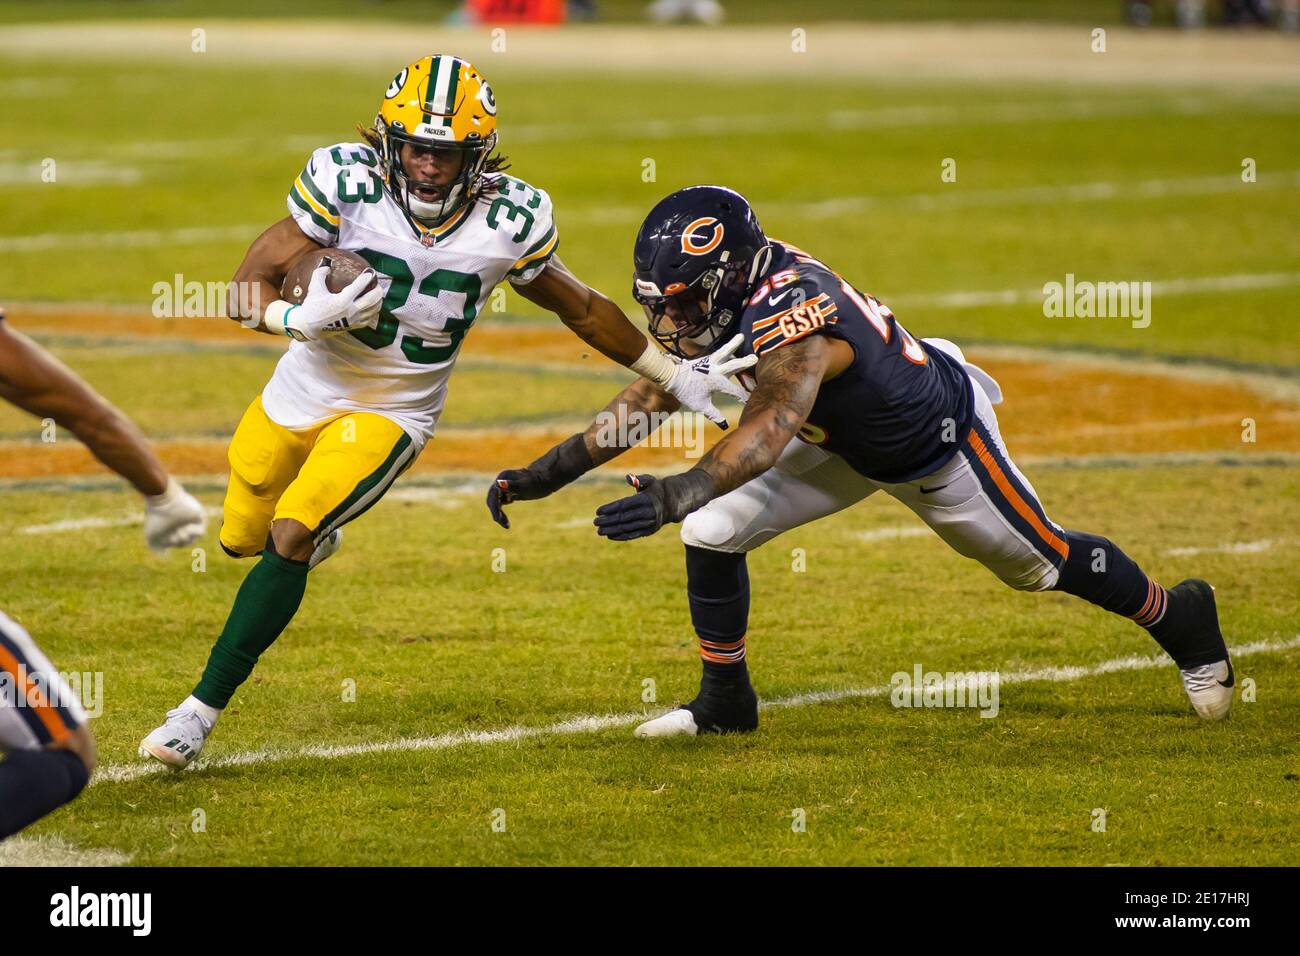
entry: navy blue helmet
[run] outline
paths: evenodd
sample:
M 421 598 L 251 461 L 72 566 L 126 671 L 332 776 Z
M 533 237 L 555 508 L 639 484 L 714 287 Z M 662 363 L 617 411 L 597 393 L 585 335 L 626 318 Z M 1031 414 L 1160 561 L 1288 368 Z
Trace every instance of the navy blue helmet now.
M 646 310 L 651 334 L 668 352 L 688 358 L 711 351 L 741 314 L 746 301 L 771 263 L 772 249 L 749 203 L 737 192 L 720 186 L 693 186 L 676 191 L 656 204 L 641 226 L 634 247 L 634 297 Z

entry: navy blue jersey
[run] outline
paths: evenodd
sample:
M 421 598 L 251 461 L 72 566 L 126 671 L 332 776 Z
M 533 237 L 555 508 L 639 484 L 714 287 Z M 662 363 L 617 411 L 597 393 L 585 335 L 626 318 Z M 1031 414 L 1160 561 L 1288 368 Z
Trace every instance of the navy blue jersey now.
M 854 469 L 868 478 L 893 484 L 925 476 L 945 464 L 959 448 L 971 426 L 975 401 L 969 377 L 957 359 L 915 340 L 881 302 L 854 289 L 822 263 L 788 244 L 775 242 L 772 267 L 744 308 L 739 325 L 746 341 L 739 354 L 765 354 L 810 335 L 826 335 L 843 340 L 853 348 L 854 360 L 840 375 L 822 384 L 800 437 L 843 457 Z

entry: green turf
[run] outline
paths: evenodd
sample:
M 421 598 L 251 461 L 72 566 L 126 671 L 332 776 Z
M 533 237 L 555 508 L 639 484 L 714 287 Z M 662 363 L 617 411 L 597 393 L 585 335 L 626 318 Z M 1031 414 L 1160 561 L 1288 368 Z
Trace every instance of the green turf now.
M 677 123 L 673 103 L 692 101 L 693 85 L 675 77 L 608 77 L 598 98 L 585 95 L 590 78 L 555 73 L 541 80 L 506 69 L 492 74 L 501 105 L 502 143 L 518 174 L 552 192 L 561 229 L 563 258 L 582 276 L 631 307 L 627 291 L 631 239 L 639 219 L 662 194 L 692 182 L 725 182 L 750 195 L 769 232 L 812 250 L 858 284 L 892 302 L 913 332 L 1041 342 L 1064 341 L 1164 354 L 1185 353 L 1251 362 L 1300 363 L 1293 279 L 1280 288 L 1190 292 L 1157 297 L 1149 329 L 1133 330 L 1120 320 L 1046 319 L 1038 303 L 957 309 L 931 304 L 927 297 L 950 292 L 1032 290 L 1070 274 L 1095 281 L 1159 281 L 1299 271 L 1299 189 L 1300 99 L 1293 93 L 1087 89 L 982 85 L 907 86 L 846 80 L 808 84 L 810 108 L 791 117 L 780 141 L 771 138 L 766 107 L 786 86 L 762 79 L 715 83 L 690 124 Z M 353 124 L 372 115 L 380 81 L 365 71 L 188 66 L 36 64 L 19 60 L 0 65 L 0 82 L 36 73 L 77 92 L 82 119 L 75 132 L 48 125 L 42 97 L 16 97 L 0 117 L 0 133 L 15 169 L 31 170 L 30 184 L 0 186 L 7 213 L 0 249 L 0 287 L 12 298 L 108 301 L 149 306 L 155 282 L 228 280 L 256 230 L 285 214 L 284 192 L 313 145 L 354 138 Z M 235 229 L 229 237 L 114 241 L 111 250 L 84 255 L 96 235 L 179 229 Z M 1093 183 L 1115 183 L 1117 196 L 1091 199 L 1016 193 L 1035 186 L 1066 190 Z M 6 247 L 7 241 L 50 233 L 90 234 L 52 248 Z M 96 167 L 138 174 L 139 182 L 77 184 Z M 153 124 L 163 87 L 187 107 Z M 39 162 L 48 156 L 60 163 L 58 183 L 38 182 Z M 1256 160 L 1259 182 L 1239 182 L 1243 157 Z M 944 158 L 957 160 L 957 182 L 939 181 Z M 233 87 L 260 90 L 258 98 L 229 99 Z M 1155 182 L 1174 194 L 1143 195 L 1141 185 Z M 641 181 L 646 159 L 655 161 L 656 182 Z M 672 135 L 643 125 L 665 120 Z
M 1258 688 L 1224 726 L 1201 726 L 1190 712 L 1172 667 L 1004 687 L 997 719 L 962 711 L 895 710 L 880 696 L 769 711 L 755 736 L 648 744 L 630 738 L 630 723 L 593 733 L 334 759 L 305 757 L 100 784 L 31 832 L 128 852 L 135 863 L 899 863 L 1296 864 L 1300 651 L 1241 658 L 1237 674 Z M 795 109 L 773 114 L 791 86 L 762 77 L 700 85 L 679 73 L 598 78 L 491 69 L 512 171 L 552 192 L 568 264 L 628 307 L 630 241 L 643 213 L 665 192 L 696 181 L 726 182 L 751 195 L 770 233 L 800 244 L 890 303 L 914 334 L 1091 348 L 1300 367 L 1295 284 L 1159 296 L 1146 330 L 1120 320 L 1046 319 L 1036 303 L 953 308 L 945 293 L 1037 289 L 1072 272 L 1080 279 L 1158 281 L 1300 272 L 1300 96 L 1288 91 L 1170 90 L 808 79 Z M 587 523 L 595 506 L 623 491 L 611 481 L 589 482 L 547 501 L 514 507 L 511 533 L 487 522 L 480 483 L 446 479 L 434 500 L 387 500 L 347 530 L 343 552 L 315 574 L 303 611 L 236 699 L 211 744 L 211 757 L 552 724 L 574 715 L 627 715 L 690 697 L 698 674 L 674 533 L 624 547 L 596 539 Z M 353 138 L 352 125 L 371 116 L 389 71 L 330 66 L 46 62 L 17 57 L 0 64 L 0 290 L 5 298 L 150 306 L 155 282 L 228 280 L 257 229 L 284 215 L 284 192 L 313 146 Z M 1062 596 L 1015 594 L 929 536 L 864 542 L 860 532 L 917 523 L 901 506 L 878 500 L 783 538 L 755 554 L 751 662 L 763 697 L 885 684 L 894 672 L 1087 665 L 1156 649 L 1137 628 Z M 223 557 L 210 530 L 201 574 L 187 552 L 156 560 L 144 552 L 138 524 L 28 535 L 30 525 L 136 515 L 139 499 L 91 480 L 17 484 L 0 519 L 0 606 L 29 626 L 63 669 L 103 672 L 106 714 L 94 723 L 105 766 L 133 766 L 137 741 L 191 688 L 247 565 Z M 1300 483 L 1294 467 L 1032 470 L 1030 475 L 1056 521 L 1113 537 L 1166 584 L 1196 573 L 1216 583 L 1230 643 L 1291 640 L 1300 630 L 1295 552 Z M 197 346 L 73 330 L 43 340 L 157 437 L 227 435 L 276 360 L 271 341 Z M 442 423 L 472 428 L 581 419 L 605 402 L 619 376 L 512 367 L 476 349 L 470 333 Z M 965 9 L 1114 20 L 1119 3 L 963 3 Z M 85 2 L 0 6 L 0 20 L 73 18 Z M 94 5 L 102 16 L 195 15 L 187 2 Z M 37 438 L 38 421 L 0 409 L 0 441 Z M 790 5 L 730 5 L 736 19 L 785 17 Z M 1169 549 L 1263 541 L 1264 547 L 1172 557 Z M 218 237 L 153 240 L 147 231 L 223 230 Z M 275 17 L 289 4 L 239 2 L 229 10 Z M 539 317 L 510 294 L 510 314 L 480 323 Z M 1089 183 L 1115 184 L 1111 197 L 1070 197 Z M 416 4 L 395 0 L 373 13 L 406 17 Z M 1257 161 L 1259 183 L 1238 181 L 1243 157 Z M 58 182 L 37 181 L 42 159 L 57 160 Z M 957 183 L 939 181 L 945 157 L 957 159 Z M 644 679 L 657 681 L 658 704 L 641 703 Z M 206 505 L 220 504 L 221 488 L 196 485 Z M 1108 811 L 1107 832 L 1089 829 L 1095 807 Z M 791 572 L 794 547 L 807 550 L 807 572 Z M 506 548 L 507 572 L 491 571 L 494 547 Z M 807 832 L 791 832 L 794 809 L 807 811 Z M 822 2 L 801 8 L 808 17 L 843 8 Z M 194 809 L 206 811 L 207 833 L 191 831 Z M 506 811 L 506 832 L 490 829 L 493 809 Z M 50 108 L 75 101 L 76 124 Z M 483 457 L 482 471 L 520 464 Z M 948 0 L 915 15 L 956 11 Z
M 1300 650 L 1241 659 L 1237 676 L 1256 681 L 1258 701 L 1239 704 L 1227 725 L 1203 726 L 1191 715 L 1172 666 L 1067 682 L 1004 685 L 996 719 L 956 710 L 896 710 L 882 697 L 769 711 L 753 737 L 659 742 L 634 741 L 628 725 L 586 734 L 411 753 L 300 759 L 96 785 L 69 809 L 32 830 L 133 854 L 135 863 L 955 863 L 1296 864 L 1300 823 L 1294 815 Z M 671 531 L 629 547 L 595 540 L 582 521 L 619 486 L 601 481 L 516 509 L 511 533 L 486 525 L 477 486 L 448 488 L 440 501 L 387 501 L 350 529 L 344 551 L 316 574 L 301 613 L 233 702 L 210 746 L 210 755 L 551 724 L 573 715 L 640 712 L 643 679 L 655 679 L 661 706 L 692 694 L 698 670 L 682 589 L 680 545 Z M 916 524 L 896 503 L 882 498 L 776 541 L 752 556 L 751 666 L 763 697 L 884 684 L 899 670 L 1021 669 L 1107 660 L 1156 650 L 1138 628 L 1061 595 L 1015 594 L 929 536 L 864 543 L 861 531 Z M 129 513 L 135 503 L 122 492 L 81 492 L 62 495 L 10 492 L 0 555 L 6 569 L 5 607 L 34 631 L 64 670 L 103 670 L 105 715 L 94 723 L 105 765 L 131 763 L 137 739 L 190 688 L 246 565 L 220 556 L 209 534 L 206 572 L 193 573 L 189 554 L 147 560 L 136 527 L 27 536 L 17 532 L 29 523 Z M 1031 475 L 1057 521 L 1110 534 L 1165 582 L 1196 572 L 1216 583 L 1230 642 L 1279 641 L 1297 635 L 1294 540 L 1266 552 L 1169 557 L 1166 549 L 1268 538 L 1296 522 L 1300 485 L 1290 469 L 1190 467 L 1146 470 L 1041 470 Z M 1245 488 L 1252 506 L 1241 513 L 1212 507 Z M 1094 807 L 1108 811 L 1106 834 L 1089 829 Z M 807 571 L 791 572 L 793 547 L 807 550 Z M 189 829 L 195 807 L 208 814 L 205 835 Z M 807 833 L 791 832 L 793 809 L 807 811 Z M 495 547 L 506 548 L 507 571 L 490 570 Z M 494 809 L 506 810 L 506 833 L 489 828 Z M 344 679 L 356 681 L 356 702 L 341 701 Z

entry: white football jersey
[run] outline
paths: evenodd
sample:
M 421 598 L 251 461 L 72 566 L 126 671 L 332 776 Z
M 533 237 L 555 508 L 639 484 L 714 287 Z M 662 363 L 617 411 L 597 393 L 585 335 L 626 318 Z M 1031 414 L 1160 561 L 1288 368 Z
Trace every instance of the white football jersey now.
M 377 328 L 351 331 L 308 342 L 292 341 L 261 396 L 270 419 L 287 428 L 304 428 L 349 411 L 371 411 L 394 420 L 422 445 L 432 434 L 444 404 L 448 380 L 462 342 L 499 281 L 526 284 L 544 269 L 559 245 L 549 195 L 518 179 L 502 175 L 496 192 L 468 204 L 443 224 L 430 230 L 407 215 L 383 186 L 376 152 L 365 144 L 347 143 L 316 150 L 290 190 L 286 204 L 304 234 L 323 245 L 356 252 L 373 265 L 386 292 Z

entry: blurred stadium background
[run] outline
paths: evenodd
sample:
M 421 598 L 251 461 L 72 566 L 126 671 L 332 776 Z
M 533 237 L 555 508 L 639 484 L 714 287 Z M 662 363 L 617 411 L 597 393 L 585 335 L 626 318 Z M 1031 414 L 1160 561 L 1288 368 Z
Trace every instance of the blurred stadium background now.
M 444 1 L 11 2 L 0 5 L 0 299 L 14 325 L 44 343 L 144 426 L 170 466 L 215 510 L 224 488 L 225 442 L 282 347 L 216 316 L 157 317 L 160 289 L 227 280 L 259 229 L 284 215 L 286 190 L 312 147 L 353 139 L 399 66 L 433 50 L 470 57 L 492 82 L 511 170 L 552 193 L 566 263 L 629 309 L 630 242 L 643 213 L 662 195 L 692 182 L 724 182 L 748 195 L 770 233 L 808 249 L 890 305 L 914 334 L 954 338 L 1004 383 L 1003 432 L 1056 518 L 1111 534 L 1168 583 L 1194 572 L 1216 583 L 1239 669 L 1259 690 L 1225 727 L 1196 726 L 1172 671 L 1131 661 L 1153 649 L 1140 633 L 1064 600 L 1008 593 L 923 533 L 903 509 L 875 500 L 757 553 L 751 658 L 759 694 L 779 702 L 756 737 L 647 748 L 629 737 L 634 714 L 690 697 L 697 668 L 672 533 L 617 552 L 590 533 L 590 511 L 617 491 L 618 467 L 547 501 L 518 507 L 510 534 L 490 525 L 480 503 L 486 475 L 521 464 L 586 422 L 627 376 L 513 294 L 467 337 L 440 433 L 399 489 L 360 523 L 217 733 L 209 768 L 171 779 L 138 770 L 134 746 L 200 667 L 244 569 L 220 556 L 212 530 L 205 559 L 143 555 L 131 497 L 69 437 L 0 408 L 0 606 L 28 626 L 66 670 L 104 672 L 100 780 L 75 804 L 0 849 L 0 860 L 26 862 L 59 847 L 81 861 L 156 863 L 1296 863 L 1297 545 L 1300 443 L 1300 54 L 1292 4 L 1124 4 L 1118 0 L 730 1 L 716 24 L 648 24 L 646 3 L 611 0 L 566 8 L 567 25 L 516 23 L 527 4 L 462 6 Z M 916 661 L 938 670 L 998 668 L 1026 679 L 1005 690 L 1002 716 L 892 710 L 877 690 Z M 1044 316 L 1042 286 L 1066 278 L 1153 282 L 1152 323 Z M 647 468 L 678 469 L 682 451 L 643 449 L 634 458 Z M 808 809 L 808 832 L 791 833 L 791 808 Z M 1111 813 L 1107 833 L 1089 829 L 1094 807 Z M 507 809 L 507 833 L 488 827 L 494 808 Z M 791 549 L 806 550 L 807 571 L 791 573 Z M 508 573 L 491 571 L 496 547 L 507 548 Z M 193 808 L 206 808 L 207 831 L 192 832 Z

